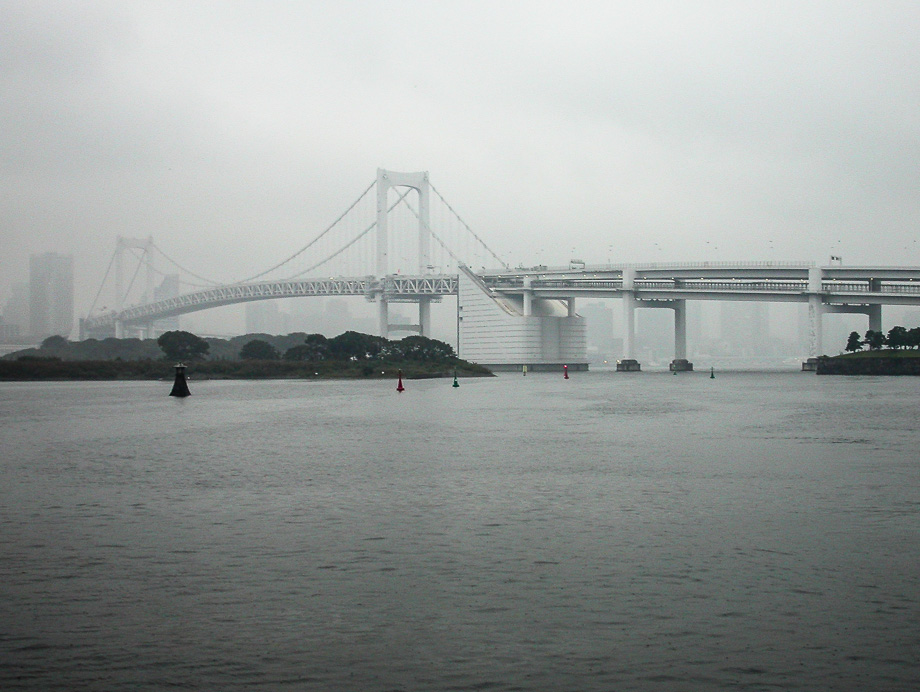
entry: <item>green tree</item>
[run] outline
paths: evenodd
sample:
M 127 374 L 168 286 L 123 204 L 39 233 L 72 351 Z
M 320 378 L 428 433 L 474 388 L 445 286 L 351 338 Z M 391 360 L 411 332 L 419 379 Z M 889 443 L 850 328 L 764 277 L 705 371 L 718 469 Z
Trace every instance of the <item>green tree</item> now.
M 854 331 L 850 333 L 845 349 L 848 352 L 854 352 L 862 350 L 863 345 L 862 340 L 858 332 Z
M 280 357 L 278 350 L 266 341 L 255 339 L 245 344 L 239 352 L 239 358 L 242 360 L 278 360 Z
M 920 327 L 915 327 L 908 330 L 907 337 L 907 343 L 908 347 L 913 348 L 920 348 Z
M 157 339 L 157 343 L 163 351 L 167 360 L 180 361 L 189 361 L 202 360 L 208 353 L 209 345 L 206 341 L 187 331 L 178 330 L 165 332 Z
M 61 350 L 67 348 L 69 344 L 68 340 L 64 337 L 59 335 L 53 335 L 44 339 L 41 343 L 40 348 L 43 350 Z
M 352 331 L 347 331 L 329 340 L 329 354 L 333 359 L 342 360 L 377 360 L 389 342 L 383 337 L 364 334 Z
M 284 360 L 301 361 L 308 361 L 313 362 L 326 360 L 330 351 L 329 341 L 323 334 L 311 334 L 306 336 L 303 343 L 292 347 L 287 350 L 284 355 Z
M 399 348 L 403 357 L 407 359 L 428 362 L 441 362 L 455 358 L 453 348 L 445 342 L 419 335 L 412 335 L 404 338 L 398 342 Z
M 868 330 L 865 335 L 864 343 L 869 345 L 870 350 L 880 350 L 885 344 L 885 334 L 880 331 Z
M 887 344 L 894 349 L 899 349 L 908 346 L 908 330 L 902 326 L 894 326 L 889 331 L 887 337 Z

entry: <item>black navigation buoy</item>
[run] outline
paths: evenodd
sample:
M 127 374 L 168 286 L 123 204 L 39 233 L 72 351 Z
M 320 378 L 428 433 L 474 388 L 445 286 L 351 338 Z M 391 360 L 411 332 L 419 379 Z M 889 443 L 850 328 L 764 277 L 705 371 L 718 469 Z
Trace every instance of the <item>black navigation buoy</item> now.
M 180 362 L 175 365 L 175 379 L 173 387 L 169 395 L 176 397 L 186 397 L 191 395 L 187 384 L 185 373 L 186 366 Z
M 710 379 L 714 379 L 715 378 L 714 373 L 714 367 L 711 367 L 711 370 Z

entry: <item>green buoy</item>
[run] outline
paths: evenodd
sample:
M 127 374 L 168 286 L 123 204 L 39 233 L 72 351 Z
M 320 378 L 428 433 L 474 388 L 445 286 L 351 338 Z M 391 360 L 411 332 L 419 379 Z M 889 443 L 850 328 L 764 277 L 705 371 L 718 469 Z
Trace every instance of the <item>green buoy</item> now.
M 452 387 L 456 388 L 460 386 L 458 381 L 457 376 L 456 370 L 455 369 L 453 382 Z

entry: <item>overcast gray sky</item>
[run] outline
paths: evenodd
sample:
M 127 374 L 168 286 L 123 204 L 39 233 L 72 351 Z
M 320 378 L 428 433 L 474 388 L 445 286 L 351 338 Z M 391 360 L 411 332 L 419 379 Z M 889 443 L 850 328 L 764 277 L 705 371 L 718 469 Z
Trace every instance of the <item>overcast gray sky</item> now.
M 78 314 L 87 310 L 113 250 L 116 236 L 154 236 L 158 245 L 205 275 L 239 279 L 284 257 L 333 220 L 373 180 L 377 168 L 430 172 L 432 181 L 473 229 L 511 263 L 565 263 L 573 252 L 590 261 L 826 260 L 839 253 L 847 264 L 920 264 L 917 236 L 920 203 L 920 2 L 648 2 L 402 2 L 0 1 L 0 297 L 7 297 L 10 283 L 27 280 L 29 254 L 53 250 L 75 254 Z

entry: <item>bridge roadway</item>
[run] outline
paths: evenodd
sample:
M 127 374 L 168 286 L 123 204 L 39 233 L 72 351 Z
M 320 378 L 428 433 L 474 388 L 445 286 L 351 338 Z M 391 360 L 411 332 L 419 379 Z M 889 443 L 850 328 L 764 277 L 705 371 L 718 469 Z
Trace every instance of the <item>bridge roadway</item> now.
M 836 266 L 817 267 L 812 264 L 771 262 L 729 263 L 704 262 L 631 265 L 574 265 L 567 267 L 520 267 L 510 270 L 484 270 L 477 273 L 485 287 L 498 294 L 525 296 L 525 306 L 534 298 L 573 301 L 579 297 L 623 298 L 627 316 L 626 357 L 631 357 L 634 310 L 641 307 L 663 307 L 675 309 L 675 357 L 685 351 L 685 337 L 681 335 L 685 300 L 726 300 L 792 302 L 808 303 L 812 322 L 812 355 L 820 352 L 821 314 L 829 312 L 867 313 L 872 329 L 881 329 L 881 304 L 920 304 L 920 267 Z M 268 281 L 218 286 L 84 319 L 80 330 L 84 336 L 106 332 L 120 334 L 125 325 L 148 327 L 158 319 L 230 304 L 285 297 L 362 295 L 369 301 L 407 302 L 436 301 L 445 295 L 458 295 L 458 275 L 445 274 L 399 275 Z
M 809 293 L 821 293 L 825 305 L 864 304 L 920 304 L 920 267 L 818 267 L 804 263 L 747 263 L 675 263 L 610 267 L 606 265 L 562 268 L 537 267 L 480 272 L 483 282 L 494 290 L 508 294 L 532 293 L 536 297 L 551 299 L 569 299 L 575 297 L 620 297 L 628 292 L 638 300 L 732 300 L 786 302 L 808 302 Z M 813 285 L 815 270 L 820 271 L 820 290 Z
M 813 358 L 823 353 L 822 318 L 825 313 L 861 313 L 868 316 L 869 329 L 882 330 L 881 305 L 886 304 L 920 305 L 920 267 L 817 267 L 809 263 L 696 263 L 656 264 L 614 267 L 578 265 L 563 269 L 535 268 L 483 273 L 480 279 L 494 292 L 506 295 L 520 294 L 526 313 L 535 298 L 567 300 L 569 315 L 575 314 L 574 301 L 578 296 L 621 297 L 624 308 L 624 359 L 635 360 L 635 313 L 637 308 L 668 308 L 674 310 L 674 369 L 688 368 L 686 340 L 686 300 L 722 300 L 800 302 L 808 304 L 810 328 L 809 356 Z

